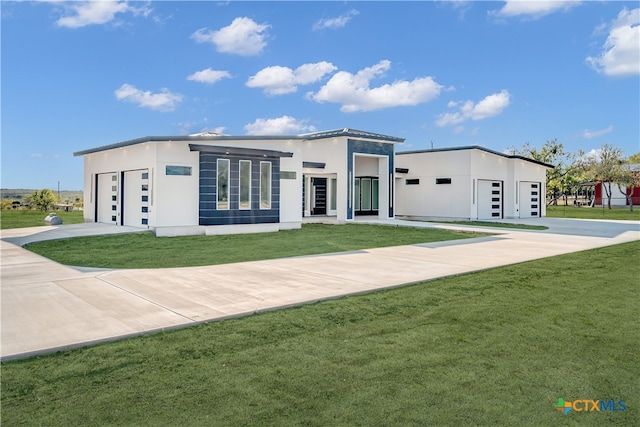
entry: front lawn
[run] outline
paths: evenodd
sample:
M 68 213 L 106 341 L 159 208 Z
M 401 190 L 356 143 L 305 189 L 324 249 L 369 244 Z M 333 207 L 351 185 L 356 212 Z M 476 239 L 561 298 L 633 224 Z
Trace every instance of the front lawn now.
M 596 207 L 554 206 L 547 206 L 547 217 L 556 218 L 596 219 L 613 220 L 631 220 L 640 221 L 640 206 L 635 206 L 633 212 L 630 211 L 628 207 L 615 207 L 611 209 Z
M 160 268 L 210 265 L 336 252 L 460 239 L 485 236 L 485 234 L 425 228 L 415 228 L 360 224 L 333 225 L 317 224 L 304 224 L 302 229 L 281 231 L 273 233 L 209 236 L 192 236 L 160 238 L 151 233 L 138 233 L 88 237 L 40 242 L 26 245 L 25 248 L 66 265 L 111 268 Z
M 0 225 L 1 229 L 25 228 L 45 225 L 44 220 L 50 212 L 45 212 L 37 210 L 2 210 L 0 213 Z M 62 219 L 64 224 L 84 223 L 83 211 L 74 211 L 70 212 L 58 211 L 53 212 Z
M 634 261 L 640 251 L 640 241 L 621 245 L 540 260 L 378 292 L 131 339 L 19 361 L 2 363 L 2 423 L 8 425 L 71 425 L 354 426 L 463 426 L 640 425 L 638 378 L 640 374 L 640 331 L 638 313 L 640 264 Z M 566 401 L 599 399 L 625 401 L 626 411 L 570 412 L 566 416 L 554 409 L 560 397 Z

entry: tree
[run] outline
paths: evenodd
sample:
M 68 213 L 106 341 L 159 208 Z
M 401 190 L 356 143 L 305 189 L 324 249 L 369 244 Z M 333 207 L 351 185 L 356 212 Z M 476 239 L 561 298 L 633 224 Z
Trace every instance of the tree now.
M 57 202 L 58 198 L 56 194 L 52 190 L 48 189 L 43 189 L 34 191 L 31 197 L 32 204 L 42 211 L 46 211 L 53 207 L 53 205 Z
M 633 170 L 630 164 L 637 163 L 631 161 L 634 156 L 630 156 L 628 164 L 624 164 L 621 166 L 620 175 L 616 181 L 618 188 L 621 193 L 625 194 L 627 203 L 629 205 L 630 211 L 633 211 L 633 196 L 635 188 L 640 188 L 640 170 Z M 640 152 L 636 156 L 640 156 Z
M 613 146 L 609 144 L 605 144 L 593 154 L 581 155 L 581 162 L 585 170 L 593 181 L 600 183 L 607 198 L 607 207 L 611 210 L 612 183 L 618 183 L 623 173 L 621 165 L 623 162 L 623 154 L 622 149 Z
M 546 175 L 546 192 L 550 200 L 548 204 L 552 204 L 557 205 L 557 199 L 565 195 L 565 204 L 566 202 L 566 196 L 570 191 L 576 181 L 575 176 L 571 173 L 573 169 L 572 165 L 567 164 L 571 159 L 571 154 L 564 151 L 563 144 L 558 142 L 556 138 L 545 143 L 539 150 L 526 142 L 520 149 L 516 149 L 517 154 L 545 163 L 553 165 L 553 169 L 547 170 Z
M 640 164 L 640 152 L 629 156 L 628 163 L 631 164 Z

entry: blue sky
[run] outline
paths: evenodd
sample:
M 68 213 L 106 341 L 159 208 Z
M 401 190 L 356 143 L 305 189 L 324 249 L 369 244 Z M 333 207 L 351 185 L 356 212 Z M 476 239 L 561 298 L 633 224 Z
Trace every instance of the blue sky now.
M 500 2 L 233 2 L 118 2 L 2 1 L 1 91 L 2 188 L 41 188 L 82 189 L 83 158 L 73 158 L 75 151 L 149 135 L 181 135 L 208 131 L 236 135 L 259 134 L 296 134 L 347 127 L 405 138 L 398 151 L 479 144 L 501 152 L 528 142 L 537 147 L 556 137 L 569 151 L 596 149 L 606 142 L 622 148 L 627 156 L 640 151 L 640 9 L 637 2 L 504 1 Z

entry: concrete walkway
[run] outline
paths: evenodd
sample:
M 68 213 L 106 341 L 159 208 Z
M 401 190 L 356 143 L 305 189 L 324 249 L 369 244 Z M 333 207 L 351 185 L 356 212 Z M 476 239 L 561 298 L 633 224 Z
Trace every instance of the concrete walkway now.
M 203 267 L 88 271 L 61 265 L 19 247 L 29 241 L 132 231 L 121 227 L 98 224 L 83 224 L 11 230 L 3 230 L 1 245 L 1 359 L 7 360 L 162 330 L 342 296 L 413 283 L 431 279 L 631 241 L 640 240 L 640 222 L 571 220 L 542 218 L 514 222 L 546 225 L 550 230 L 536 231 L 458 226 L 396 220 L 378 221 L 388 225 L 491 231 L 494 236 L 466 240 L 383 248 L 341 253 Z

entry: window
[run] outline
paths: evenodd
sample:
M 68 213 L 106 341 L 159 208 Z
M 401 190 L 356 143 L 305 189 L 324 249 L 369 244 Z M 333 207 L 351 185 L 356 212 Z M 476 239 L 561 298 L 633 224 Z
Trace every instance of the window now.
M 117 220 L 116 216 L 112 216 L 111 219 L 111 220 L 115 222 L 116 220 L 117 222 Z
M 117 192 L 117 186 L 112 186 L 112 190 L 113 192 Z
M 144 213 L 148 213 L 148 207 L 144 206 L 141 208 L 141 212 Z
M 333 177 L 330 181 L 330 210 L 336 210 L 337 208 L 337 179 Z
M 141 201 L 144 202 L 148 202 L 148 196 L 144 195 L 142 196 L 141 197 Z
M 436 184 L 451 184 L 452 181 L 451 178 L 436 178 Z
M 217 159 L 217 209 L 222 210 L 229 210 L 229 189 L 230 167 L 230 161 L 227 159 Z
M 492 182 L 492 187 L 500 187 L 500 183 L 494 182 L 493 184 Z
M 260 209 L 271 209 L 271 184 L 272 166 L 270 162 L 260 162 Z
M 297 176 L 295 171 L 281 171 L 280 174 L 280 178 L 283 179 L 296 179 L 296 175 Z
M 500 198 L 498 197 L 494 197 L 493 199 L 492 197 L 492 202 L 500 202 Z
M 117 181 L 117 175 L 112 175 L 112 181 Z
M 372 179 L 372 209 L 374 210 L 378 210 L 379 208 L 379 180 L 377 179 Z
M 240 160 L 239 165 L 239 182 L 240 192 L 239 209 L 251 209 L 251 161 L 244 160 Z
M 117 210 L 117 205 L 112 205 L 112 209 L 113 211 Z
M 148 219 L 144 218 L 141 221 L 142 225 L 148 225 Z
M 117 197 L 116 195 L 112 195 L 111 200 L 113 201 L 117 201 Z
M 408 185 L 419 185 L 420 181 L 419 179 L 406 179 L 405 184 Z
M 364 211 L 371 211 L 371 178 L 361 178 L 361 209 Z
M 148 185 L 146 184 L 142 184 L 141 187 L 141 191 L 148 191 Z
M 360 210 L 360 184 L 361 180 L 358 178 L 355 179 L 354 194 L 354 208 L 356 211 Z
M 165 169 L 165 174 L 168 175 L 173 175 L 190 176 L 192 173 L 192 168 L 187 166 L 181 166 L 167 165 Z
M 494 191 L 492 191 L 492 195 L 500 195 L 500 191 L 498 190 Z
M 145 180 L 148 179 L 148 172 L 143 172 L 141 176 L 141 179 Z

